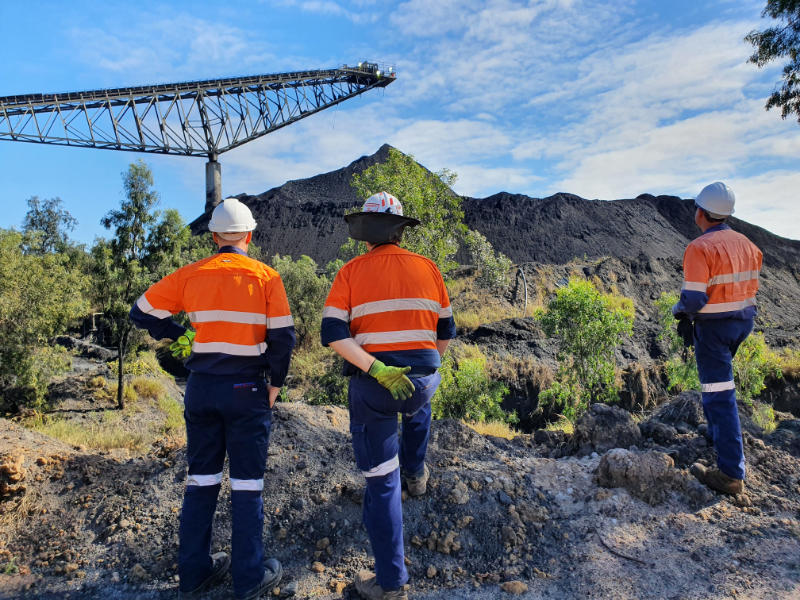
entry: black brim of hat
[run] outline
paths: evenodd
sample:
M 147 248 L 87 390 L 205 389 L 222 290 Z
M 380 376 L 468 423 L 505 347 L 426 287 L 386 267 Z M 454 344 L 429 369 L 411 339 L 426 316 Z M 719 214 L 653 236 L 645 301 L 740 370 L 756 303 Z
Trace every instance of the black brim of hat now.
M 357 240 L 373 243 L 381 243 L 390 240 L 405 227 L 411 227 L 419 225 L 420 221 L 413 218 L 387 213 L 365 212 L 347 214 L 344 219 L 348 224 L 350 237 Z

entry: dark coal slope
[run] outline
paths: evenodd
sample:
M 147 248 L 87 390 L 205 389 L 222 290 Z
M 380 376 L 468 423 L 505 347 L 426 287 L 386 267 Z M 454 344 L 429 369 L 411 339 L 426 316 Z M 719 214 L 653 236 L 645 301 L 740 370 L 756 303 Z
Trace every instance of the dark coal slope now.
M 681 257 L 688 242 L 700 234 L 693 221 L 693 201 L 671 196 L 640 195 L 635 199 L 613 200 L 587 200 L 571 194 L 561 193 L 542 199 L 502 192 L 483 199 L 465 198 L 463 205 L 467 224 L 485 235 L 495 247 L 517 262 L 535 262 L 553 264 L 563 264 L 575 258 L 598 258 L 602 257 L 631 258 L 646 256 L 652 259 Z M 757 226 L 732 218 L 729 223 L 736 230 L 746 235 L 763 250 L 766 265 L 783 267 L 800 265 L 800 242 L 778 237 Z
M 335 258 L 340 247 L 347 239 L 348 235 L 343 216 L 346 210 L 361 203 L 351 185 L 352 176 L 363 171 L 372 165 L 387 160 L 390 145 L 383 145 L 374 155 L 361 157 L 346 167 L 306 179 L 291 181 L 256 196 L 241 194 L 236 197 L 250 207 L 258 224 L 253 240 L 264 252 L 265 256 L 270 257 L 277 253 L 284 255 L 289 254 L 296 258 L 306 254 L 322 265 Z M 204 214 L 190 224 L 194 234 L 205 230 L 211 214 Z

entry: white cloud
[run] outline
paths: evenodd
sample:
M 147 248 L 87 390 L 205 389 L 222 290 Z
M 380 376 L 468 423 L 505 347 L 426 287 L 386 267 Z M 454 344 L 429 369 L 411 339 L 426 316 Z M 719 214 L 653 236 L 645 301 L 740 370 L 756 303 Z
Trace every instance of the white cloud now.
M 800 206 L 800 173 L 793 171 L 781 171 L 775 170 L 747 178 L 732 177 L 729 184 L 736 194 L 736 217 L 761 226 L 776 234 L 796 240 L 800 240 L 800 216 L 797 211 Z
M 70 33 L 83 61 L 106 71 L 116 79 L 125 77 L 122 85 L 171 81 L 188 78 L 210 78 L 243 74 L 254 67 L 265 63 L 286 64 L 289 59 L 275 55 L 260 36 L 241 28 L 217 22 L 211 22 L 185 14 L 166 16 L 141 12 L 126 15 L 130 26 L 122 30 L 102 27 L 72 29 Z M 215 72 L 208 72 L 210 64 Z

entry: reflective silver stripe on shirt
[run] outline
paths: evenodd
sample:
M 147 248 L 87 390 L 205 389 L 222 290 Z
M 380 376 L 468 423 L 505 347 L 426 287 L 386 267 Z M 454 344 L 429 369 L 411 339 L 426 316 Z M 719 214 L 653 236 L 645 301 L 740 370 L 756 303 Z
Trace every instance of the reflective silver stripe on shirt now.
M 159 319 L 163 319 L 172 316 L 171 312 L 166 310 L 156 309 L 151 305 L 143 293 L 138 299 L 136 303 L 137 307 L 144 313 Z
M 733 273 L 718 275 L 710 279 L 708 286 L 729 283 L 747 281 L 759 278 L 759 271 L 745 271 Z
M 403 330 L 401 331 L 375 332 L 369 333 L 360 333 L 354 336 L 354 340 L 360 345 L 379 344 L 387 344 L 407 342 L 414 342 L 425 341 L 436 342 L 436 332 L 431 330 Z
M 366 478 L 383 476 L 393 472 L 394 471 L 399 468 L 399 459 L 397 454 L 393 458 L 367 471 L 362 471 L 362 473 Z
M 755 306 L 756 302 L 755 298 L 754 297 L 739 301 L 722 303 L 709 303 L 702 307 L 698 312 L 701 313 L 710 313 L 731 312 L 743 309 L 750 306 Z
M 273 329 L 289 327 L 294 325 L 293 318 L 291 315 L 285 315 L 287 316 L 271 317 L 267 318 L 267 325 L 268 329 Z
M 222 479 L 222 472 L 214 474 L 189 474 L 187 477 L 186 485 L 203 486 L 210 486 L 220 484 Z
M 684 281 L 682 286 L 682 290 L 704 292 L 707 290 L 707 283 L 696 282 Z
M 267 345 L 265 342 L 253 345 L 243 345 L 224 342 L 207 342 L 201 343 L 194 341 L 192 348 L 193 353 L 220 353 L 238 356 L 259 356 L 266 351 Z
M 331 306 L 325 306 L 322 313 L 322 318 L 335 318 L 346 322 L 350 322 L 350 312 Z
M 369 302 L 358 305 L 352 308 L 351 315 L 353 319 L 371 314 L 395 311 L 401 311 L 414 310 L 434 312 L 438 314 L 441 308 L 440 303 L 426 298 L 398 298 L 393 299 Z
M 439 318 L 447 318 L 452 317 L 453 314 L 451 305 L 447 307 L 441 308 L 439 311 Z
M 224 322 L 261 325 L 267 325 L 267 318 L 265 314 L 248 312 L 225 310 L 204 310 L 200 311 L 189 312 L 189 318 L 193 323 Z
M 241 479 L 231 478 L 230 481 L 232 490 L 253 491 L 262 491 L 264 488 L 264 479 Z
M 701 384 L 702 392 L 716 392 L 730 390 L 735 389 L 735 385 L 733 380 L 728 381 L 711 383 L 705 383 Z

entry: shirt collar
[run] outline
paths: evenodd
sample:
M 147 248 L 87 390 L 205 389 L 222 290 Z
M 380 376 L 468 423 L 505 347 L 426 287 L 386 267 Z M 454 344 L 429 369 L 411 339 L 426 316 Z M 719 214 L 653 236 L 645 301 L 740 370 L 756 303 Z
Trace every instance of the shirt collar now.
M 227 245 L 219 248 L 218 253 L 234 253 L 246 256 L 248 255 L 246 251 L 234 246 Z
M 720 224 L 713 226 L 706 230 L 703 234 L 706 234 L 729 229 L 731 228 L 725 223 L 720 223 Z

